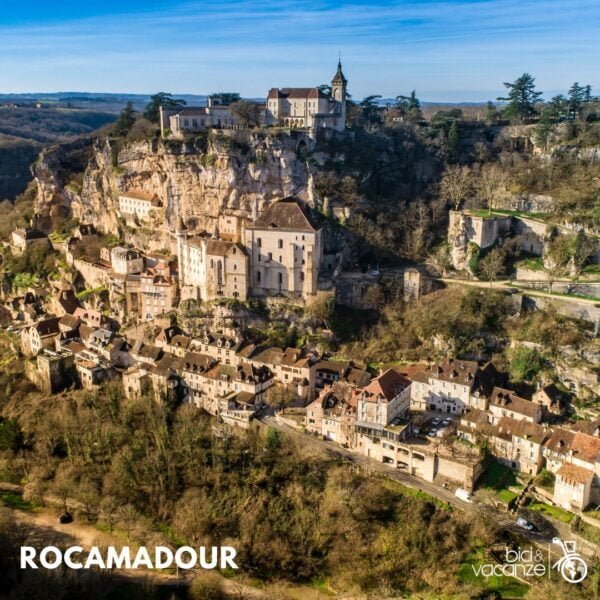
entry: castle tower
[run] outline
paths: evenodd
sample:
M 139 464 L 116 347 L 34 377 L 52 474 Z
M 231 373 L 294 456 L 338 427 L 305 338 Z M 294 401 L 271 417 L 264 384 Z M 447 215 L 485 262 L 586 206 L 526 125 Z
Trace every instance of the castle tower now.
M 339 60 L 337 70 L 331 83 L 332 95 L 333 100 L 341 104 L 341 115 L 342 125 L 341 129 L 345 129 L 346 109 L 347 79 L 345 77 L 342 70 L 341 60 Z

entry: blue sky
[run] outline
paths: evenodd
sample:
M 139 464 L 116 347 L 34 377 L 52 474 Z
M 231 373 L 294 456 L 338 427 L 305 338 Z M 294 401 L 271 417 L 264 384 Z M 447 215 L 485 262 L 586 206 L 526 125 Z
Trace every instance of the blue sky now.
M 436 0 L 358 1 L 266 0 L 261 1 L 223 0 L 213 2 L 145 0 L 63 0 L 53 3 L 45 1 L 9 2 L 0 10 L 0 92 L 78 91 L 151 93 L 162 89 L 176 93 L 208 93 L 220 90 L 236 90 L 247 96 L 263 96 L 270 86 L 312 86 L 328 81 L 333 75 L 340 50 L 350 90 L 356 99 L 375 92 L 386 97 L 417 90 L 418 97 L 430 101 L 490 100 L 503 93 L 502 81 L 512 81 L 524 71 L 532 72 L 547 97 L 566 89 L 576 80 L 600 90 L 600 0 Z

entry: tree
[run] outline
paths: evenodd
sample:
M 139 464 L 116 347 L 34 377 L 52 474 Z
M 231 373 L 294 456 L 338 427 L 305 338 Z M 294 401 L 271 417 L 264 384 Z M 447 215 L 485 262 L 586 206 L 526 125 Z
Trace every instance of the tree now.
M 479 269 L 481 273 L 489 282 L 492 288 L 492 282 L 504 271 L 504 254 L 500 248 L 493 248 L 479 263 Z
M 456 119 L 452 123 L 448 132 L 448 136 L 447 145 L 448 155 L 450 160 L 454 161 L 458 158 L 459 152 L 460 138 Z
M 266 390 L 265 399 L 266 403 L 277 411 L 284 412 L 286 407 L 292 404 L 296 400 L 296 396 L 292 390 L 287 385 L 281 384 L 274 384 Z
M 496 207 L 497 201 L 505 194 L 508 181 L 508 177 L 505 171 L 497 164 L 489 164 L 482 167 L 476 180 L 475 186 L 481 198 L 491 214 L 492 210 Z
M 535 132 L 536 142 L 540 145 L 545 147 L 554 124 L 562 120 L 567 112 L 567 99 L 562 95 L 556 95 L 549 102 L 545 104 L 541 112 L 539 120 Z
M 586 97 L 586 87 L 580 86 L 578 82 L 574 82 L 569 90 L 568 95 L 568 117 L 571 119 L 575 119 L 579 114 L 582 105 L 585 101 Z
M 484 115 L 484 120 L 489 123 L 493 123 L 498 121 L 501 115 L 494 103 L 489 100 L 486 105 L 486 109 Z
M 503 85 L 509 90 L 507 97 L 499 97 L 498 100 L 509 102 L 503 112 L 510 118 L 513 118 L 519 121 L 524 121 L 536 115 L 537 113 L 535 105 L 541 98 L 543 93 L 535 90 L 535 78 L 528 73 L 522 73 L 524 74 L 512 83 L 506 82 Z
M 160 109 L 161 105 L 165 109 L 172 109 L 187 105 L 186 101 L 182 99 L 176 99 L 172 97 L 172 94 L 164 92 L 160 92 L 151 96 L 150 101 L 145 108 L 143 115 L 145 118 L 154 123 L 158 123 L 160 119 Z
M 547 275 L 548 287 L 548 291 L 552 292 L 552 287 L 558 273 L 567 265 L 570 255 L 569 241 L 565 236 L 557 235 L 544 245 L 544 265 Z
M 382 97 L 379 95 L 370 95 L 362 100 L 359 105 L 362 110 L 363 118 L 367 126 L 381 123 L 381 109 L 377 102 Z
M 231 113 L 238 118 L 243 127 L 255 127 L 259 125 L 260 113 L 259 107 L 256 103 L 242 99 L 232 103 L 230 107 Z
M 442 277 L 446 277 L 448 271 L 452 265 L 452 260 L 450 248 L 447 242 L 444 242 L 432 253 L 428 256 L 428 261 L 435 269 L 441 273 Z
M 136 112 L 133 107 L 133 103 L 129 100 L 121 112 L 119 117 L 114 126 L 112 132 L 112 137 L 122 137 L 128 134 L 136 120 Z
M 221 102 L 225 105 L 231 104 L 240 100 L 241 98 L 240 94 L 236 92 L 221 92 L 211 95 L 214 97 L 219 98 Z
M 415 122 L 422 120 L 423 116 L 422 115 L 420 100 L 416 96 L 416 92 L 414 89 L 409 96 L 400 95 L 396 97 L 396 101 L 395 108 L 400 111 L 401 115 L 405 117 L 410 121 Z
M 583 268 L 591 256 L 596 252 L 598 244 L 596 240 L 586 235 L 584 231 L 580 229 L 569 241 L 572 270 L 572 274 L 576 276 L 580 274 Z
M 545 366 L 545 362 L 541 354 L 534 348 L 530 348 L 523 346 L 519 346 L 512 354 L 510 362 L 510 377 L 512 382 L 532 381 Z
M 442 197 L 450 201 L 455 210 L 459 210 L 461 205 L 473 190 L 474 182 L 472 171 L 468 166 L 462 166 L 457 165 L 448 167 L 445 171 L 440 184 L 440 192 Z

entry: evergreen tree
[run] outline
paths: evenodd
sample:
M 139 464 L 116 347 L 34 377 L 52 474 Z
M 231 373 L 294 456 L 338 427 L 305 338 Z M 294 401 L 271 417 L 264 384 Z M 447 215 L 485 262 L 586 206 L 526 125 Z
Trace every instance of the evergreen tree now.
M 136 120 L 136 112 L 133 107 L 133 103 L 129 100 L 121 112 L 119 117 L 115 124 L 112 132 L 112 136 L 117 137 L 125 136 L 129 132 Z
M 578 116 L 582 106 L 586 102 L 586 98 L 591 98 L 591 86 L 580 86 L 578 82 L 575 82 L 568 91 L 568 116 L 571 120 Z
M 152 95 L 150 101 L 146 107 L 144 113 L 144 117 L 150 121 L 158 124 L 160 117 L 160 108 L 161 106 L 166 109 L 171 109 L 187 105 L 184 99 L 176 99 L 172 97 L 172 94 L 164 92 L 159 92 L 158 94 Z
M 360 106 L 362 110 L 364 120 L 367 125 L 380 123 L 381 121 L 380 108 L 377 102 L 381 97 L 380 95 L 372 95 L 365 98 L 360 102 Z
M 455 119 L 452 123 L 448 132 L 447 147 L 449 159 L 452 161 L 456 161 L 458 157 L 459 153 L 460 137 L 457 122 Z
M 526 120 L 536 115 L 536 109 L 535 105 L 540 99 L 543 94 L 535 89 L 535 78 L 528 73 L 525 73 L 513 83 L 504 82 L 504 86 L 509 90 L 507 97 L 499 97 L 498 100 L 509 102 L 504 111 L 507 117 L 516 119 L 520 121 Z

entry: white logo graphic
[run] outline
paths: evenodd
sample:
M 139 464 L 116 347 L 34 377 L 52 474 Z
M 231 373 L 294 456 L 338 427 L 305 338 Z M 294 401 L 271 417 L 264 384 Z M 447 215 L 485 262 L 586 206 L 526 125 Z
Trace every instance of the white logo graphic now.
M 579 583 L 585 579 L 588 573 L 588 567 L 585 561 L 576 551 L 576 543 L 573 541 L 563 541 L 559 538 L 555 537 L 552 542 L 560 547 L 563 552 L 563 556 L 551 567 L 560 571 L 562 578 L 571 583 Z

